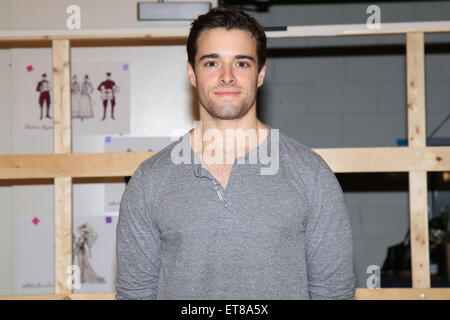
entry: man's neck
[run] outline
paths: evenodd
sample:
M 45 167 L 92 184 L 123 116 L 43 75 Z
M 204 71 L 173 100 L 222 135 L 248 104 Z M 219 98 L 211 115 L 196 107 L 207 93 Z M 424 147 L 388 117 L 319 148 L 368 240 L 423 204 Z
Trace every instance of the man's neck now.
M 194 128 L 190 133 L 191 149 L 203 159 L 207 156 L 215 157 L 216 161 L 211 164 L 233 164 L 236 157 L 242 157 L 258 147 L 265 139 L 269 133 L 270 129 L 255 117 L 253 121 L 232 120 L 210 121 L 200 121 L 201 125 Z M 222 154 L 219 153 L 222 149 Z

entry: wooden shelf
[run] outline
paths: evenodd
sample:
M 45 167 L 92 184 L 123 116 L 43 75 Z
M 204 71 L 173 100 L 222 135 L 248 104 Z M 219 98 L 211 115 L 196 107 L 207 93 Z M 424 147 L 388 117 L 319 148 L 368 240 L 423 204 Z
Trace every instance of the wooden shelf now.
M 52 46 L 54 81 L 54 154 L 12 155 L 0 155 L 0 179 L 31 179 L 54 178 L 55 188 L 55 295 L 19 296 L 0 297 L 2 299 L 53 299 L 114 299 L 114 293 L 94 294 L 75 294 L 65 285 L 66 269 L 72 260 L 72 236 L 71 232 L 72 198 L 72 178 L 77 177 L 114 177 L 131 175 L 141 162 L 154 154 L 148 152 L 73 154 L 71 141 L 70 52 L 71 46 L 150 45 L 184 44 L 189 31 L 188 27 L 87 30 L 19 31 L 0 31 L 0 48 Z M 327 162 L 334 172 L 409 172 L 410 217 L 412 257 L 412 289 L 393 288 L 385 289 L 357 289 L 356 299 L 450 299 L 450 289 L 430 288 L 427 206 L 427 171 L 450 171 L 450 147 L 426 147 L 425 106 L 425 83 L 424 34 L 429 33 L 450 33 L 450 21 L 383 23 L 380 30 L 369 30 L 365 24 L 352 25 L 288 26 L 286 31 L 271 31 L 266 33 L 268 38 L 390 35 L 401 34 L 406 36 L 407 101 L 405 102 L 408 119 L 408 147 L 368 148 L 339 148 L 315 149 Z

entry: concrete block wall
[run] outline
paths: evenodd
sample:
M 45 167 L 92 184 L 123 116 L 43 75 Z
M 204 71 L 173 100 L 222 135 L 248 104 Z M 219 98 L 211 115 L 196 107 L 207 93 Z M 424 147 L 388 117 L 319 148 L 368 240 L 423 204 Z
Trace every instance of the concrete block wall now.
M 307 146 L 314 148 L 341 147 L 377 147 L 396 146 L 398 138 L 407 139 L 405 36 L 395 36 L 301 38 L 297 39 L 272 39 L 268 41 L 269 57 L 265 82 L 259 94 L 259 114 L 264 121 Z M 402 241 L 409 227 L 409 196 L 407 191 L 383 192 L 343 192 L 350 212 L 354 236 L 355 268 L 357 275 L 357 287 L 366 287 L 366 268 L 371 265 L 382 266 L 388 247 Z M 364 24 L 368 16 L 366 9 L 371 3 L 277 5 L 271 6 L 267 12 L 247 11 L 265 26 L 296 25 Z M 426 44 L 440 44 L 440 50 L 431 49 L 426 51 L 426 122 L 428 135 L 441 122 L 450 111 L 450 34 L 426 35 Z M 450 1 L 377 2 L 381 10 L 381 22 L 433 21 L 450 20 Z M 446 123 L 434 137 L 450 137 L 450 123 Z

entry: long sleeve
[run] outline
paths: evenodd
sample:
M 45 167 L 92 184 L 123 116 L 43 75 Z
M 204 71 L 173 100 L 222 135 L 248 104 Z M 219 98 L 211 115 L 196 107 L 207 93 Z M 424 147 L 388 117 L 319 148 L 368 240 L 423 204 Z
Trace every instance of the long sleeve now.
M 151 213 L 151 193 L 148 186 L 144 185 L 145 181 L 142 175 L 138 169 L 130 180 L 126 188 L 121 201 L 117 231 L 116 247 L 117 261 L 117 273 L 116 277 L 117 299 L 156 299 L 158 288 L 161 261 L 160 256 L 160 244 L 159 231 L 152 220 Z
M 355 292 L 355 277 L 353 265 L 353 244 L 351 227 L 348 209 L 345 203 L 342 190 L 334 174 L 322 158 L 321 165 L 318 171 L 311 199 L 311 206 L 308 213 L 306 229 L 306 248 L 308 275 L 308 285 L 311 299 L 353 299 Z

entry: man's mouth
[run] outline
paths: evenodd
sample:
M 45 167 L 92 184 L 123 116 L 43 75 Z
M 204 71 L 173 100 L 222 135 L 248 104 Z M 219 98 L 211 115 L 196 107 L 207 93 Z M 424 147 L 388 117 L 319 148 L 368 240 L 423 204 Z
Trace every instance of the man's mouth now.
M 238 95 L 242 92 L 239 91 L 231 90 L 218 90 L 220 91 L 216 91 L 213 93 L 221 97 L 233 97 Z

